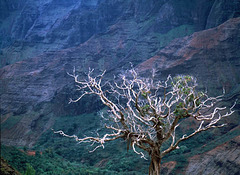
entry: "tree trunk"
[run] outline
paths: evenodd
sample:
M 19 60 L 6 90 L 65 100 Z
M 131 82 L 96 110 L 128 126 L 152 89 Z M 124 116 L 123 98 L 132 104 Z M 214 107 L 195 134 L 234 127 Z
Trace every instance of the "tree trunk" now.
M 159 149 L 155 149 L 151 154 L 150 157 L 151 155 L 151 162 L 149 168 L 149 175 L 160 175 L 160 174 L 161 158 Z

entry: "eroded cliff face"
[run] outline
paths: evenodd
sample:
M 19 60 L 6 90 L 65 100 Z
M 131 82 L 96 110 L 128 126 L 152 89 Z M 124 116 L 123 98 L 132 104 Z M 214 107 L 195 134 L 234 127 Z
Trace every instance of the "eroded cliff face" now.
M 107 78 L 111 75 L 121 73 L 122 69 L 130 66 L 129 61 L 137 64 L 144 60 L 148 55 L 152 53 L 151 41 L 144 43 L 137 41 L 129 41 L 127 37 L 134 26 L 126 27 L 130 24 L 126 21 L 115 25 L 106 33 L 92 38 L 88 41 L 78 47 L 63 50 L 58 52 L 45 54 L 35 58 L 19 62 L 5 67 L 0 70 L 2 88 L 1 89 L 1 113 L 6 121 L 9 116 L 15 118 L 17 124 L 11 129 L 4 129 L 2 136 L 2 141 L 11 144 L 18 144 L 22 145 L 27 144 L 30 139 L 32 144 L 38 137 L 43 132 L 50 127 L 54 120 L 52 116 L 68 114 L 77 114 L 98 108 L 94 106 L 97 102 L 93 100 L 87 103 L 85 101 L 72 105 L 67 104 L 69 98 L 74 96 L 74 86 L 72 78 L 65 72 L 71 72 L 74 66 L 81 77 L 84 76 L 90 66 L 98 70 L 107 69 Z M 152 68 L 157 69 L 157 78 L 163 78 L 170 74 L 174 75 L 179 74 L 190 74 L 199 78 L 200 87 L 209 89 L 209 93 L 215 95 L 221 93 L 222 87 L 225 88 L 230 100 L 239 97 L 239 38 L 239 33 L 240 18 L 230 20 L 216 28 L 203 31 L 184 38 L 173 41 L 169 46 L 157 52 L 155 56 L 142 63 L 137 66 L 138 70 L 146 75 L 151 72 Z M 30 135 L 26 133 L 34 130 L 36 135 Z M 19 127 L 20 129 L 17 133 L 14 129 Z M 48 125 L 44 125 L 43 120 L 47 121 Z M 132 45 L 129 50 L 128 45 Z M 111 35 L 108 39 L 105 38 Z
M 83 42 L 90 38 L 95 33 L 106 29 L 107 26 L 115 22 L 117 15 L 121 15 L 121 11 L 111 18 L 107 19 L 113 8 L 108 8 L 103 12 L 102 6 L 98 8 L 98 0 L 85 1 L 79 0 L 75 0 L 67 1 L 63 0 L 59 1 L 52 0 L 40 1 L 35 1 L 29 0 L 27 1 L 19 2 L 17 7 L 14 6 L 17 2 L 6 2 L 4 8 L 3 14 L 6 16 L 3 20 L 1 29 L 2 37 L 2 41 L 1 45 L 2 51 L 2 55 L 1 64 L 8 64 L 38 55 L 44 52 L 47 52 L 73 46 Z M 12 5 L 16 8 L 11 8 Z M 103 14 L 97 15 L 102 12 Z
M 184 161 L 187 161 L 185 168 L 176 168 L 178 162 L 174 161 L 170 161 L 162 164 L 161 171 L 162 174 L 167 175 L 175 174 L 196 175 L 210 175 L 214 174 L 219 175 L 238 175 L 239 173 L 240 157 L 239 158 L 240 152 L 240 147 L 239 149 L 240 141 L 240 136 L 237 136 L 226 142 L 222 144 L 220 144 L 209 151 L 192 156 L 191 156 Z M 232 132 L 240 129 L 239 126 L 228 132 Z M 201 148 L 202 150 L 207 145 L 203 145 Z M 210 143 L 208 144 L 211 144 L 211 140 Z
M 228 1 L 224 0 L 215 0 L 211 8 L 208 18 L 206 22 L 206 29 L 218 26 L 219 25 L 226 21 L 227 19 L 239 17 L 240 11 L 240 2 L 237 0 Z
M 239 158 L 240 152 L 240 136 L 237 136 L 237 137 L 228 142 L 224 144 L 220 145 L 212 150 L 200 155 L 197 155 L 189 159 L 189 163 L 186 169 L 185 175 L 189 175 L 196 174 L 207 175 L 214 174 L 219 175 L 226 174 L 226 175 L 230 174 L 235 175 L 239 174 L 240 156 Z
M 158 72 L 157 78 L 164 77 L 169 74 L 175 75 L 178 74 L 189 74 L 199 78 L 200 87 L 208 87 L 208 92 L 217 96 L 224 87 L 227 92 L 239 87 L 237 87 L 240 81 L 239 72 L 240 56 L 239 47 L 240 42 L 239 40 L 240 34 L 239 25 L 239 18 L 234 18 L 215 28 L 198 32 L 184 38 L 174 40 L 174 41 L 151 58 L 137 66 L 139 70 L 145 74 L 150 73 L 154 68 Z
M 162 0 L 158 1 L 154 0 L 143 1 L 121 0 L 115 0 L 111 1 L 107 0 L 72 0 L 68 1 L 64 0 L 58 1 L 53 0 L 35 1 L 31 0 L 23 1 L 2 1 L 0 7 L 2 9 L 0 13 L 0 30 L 1 36 L 0 45 L 1 67 L 12 63 L 39 55 L 46 52 L 56 51 L 62 49 L 76 46 L 86 41 L 95 34 L 106 32 L 110 26 L 116 23 L 127 19 L 132 21 L 132 25 L 138 24 L 139 29 L 133 29 L 134 35 L 140 37 L 150 33 L 152 37 L 157 37 L 160 42 L 155 45 L 156 49 L 167 45 L 172 39 L 190 34 L 193 32 L 216 26 L 230 18 L 239 16 L 239 2 L 234 0 L 234 5 L 226 1 L 206 0 L 200 2 L 196 0 L 192 1 Z

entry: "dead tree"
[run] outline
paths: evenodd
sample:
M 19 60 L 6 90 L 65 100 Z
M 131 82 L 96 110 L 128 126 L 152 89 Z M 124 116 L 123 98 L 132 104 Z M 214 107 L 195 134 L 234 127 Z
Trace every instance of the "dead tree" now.
M 146 158 L 144 152 L 148 154 L 151 159 L 149 167 L 149 175 L 160 175 L 160 170 L 161 160 L 165 155 L 178 148 L 179 143 L 190 138 L 198 133 L 205 131 L 211 128 L 217 128 L 222 127 L 226 124 L 218 124 L 222 118 L 229 116 L 234 112 L 233 108 L 235 104 L 228 110 L 224 107 L 220 107 L 216 106 L 223 96 L 213 97 L 209 97 L 205 92 L 197 92 L 196 87 L 196 79 L 191 76 L 178 76 L 173 78 L 169 75 L 164 83 L 160 81 L 156 82 L 151 78 L 139 78 L 135 70 L 130 70 L 131 78 L 127 78 L 123 74 L 120 81 L 111 83 L 102 81 L 105 72 L 95 77 L 92 75 L 94 71 L 90 69 L 86 80 L 80 81 L 74 71 L 70 75 L 74 78 L 78 88 L 83 94 L 75 100 L 70 99 L 70 102 L 77 102 L 86 95 L 94 94 L 98 96 L 103 104 L 108 107 L 107 116 L 101 115 L 110 122 L 106 122 L 106 127 L 110 131 L 103 136 L 79 138 L 75 135 L 68 135 L 61 131 L 54 131 L 66 137 L 74 138 L 77 142 L 89 142 L 98 144 L 93 151 L 100 147 L 104 147 L 105 142 L 111 141 L 122 138 L 127 141 L 128 147 L 132 147 L 133 151 L 138 154 L 143 158 Z M 176 128 L 184 122 L 184 118 L 190 117 L 197 121 L 198 125 L 193 133 L 176 137 Z M 166 141 L 170 142 L 169 147 L 165 150 L 160 151 L 162 146 Z M 105 86 L 109 88 L 104 89 Z

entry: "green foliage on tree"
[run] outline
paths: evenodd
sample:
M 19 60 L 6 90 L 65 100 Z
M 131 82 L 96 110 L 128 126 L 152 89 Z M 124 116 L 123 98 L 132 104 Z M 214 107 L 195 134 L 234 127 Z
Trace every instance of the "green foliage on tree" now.
M 35 169 L 28 163 L 27 162 L 26 167 L 27 167 L 25 172 L 24 175 L 35 175 L 36 173 Z

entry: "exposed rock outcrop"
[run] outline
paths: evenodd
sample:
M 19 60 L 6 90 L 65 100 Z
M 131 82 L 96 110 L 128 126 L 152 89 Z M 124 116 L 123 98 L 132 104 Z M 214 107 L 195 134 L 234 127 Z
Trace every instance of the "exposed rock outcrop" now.
M 219 175 L 223 175 L 221 174 L 227 175 L 229 174 L 234 175 L 238 175 L 239 173 L 240 161 L 240 136 L 237 136 L 237 137 L 228 142 L 223 144 L 224 145 L 220 145 L 212 150 L 203 154 L 194 156 L 189 159 L 189 164 L 186 169 L 186 175 L 193 175 L 191 174 L 200 175 L 212 175 L 210 174 Z

